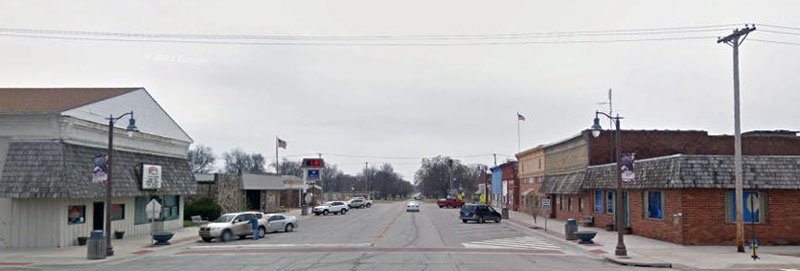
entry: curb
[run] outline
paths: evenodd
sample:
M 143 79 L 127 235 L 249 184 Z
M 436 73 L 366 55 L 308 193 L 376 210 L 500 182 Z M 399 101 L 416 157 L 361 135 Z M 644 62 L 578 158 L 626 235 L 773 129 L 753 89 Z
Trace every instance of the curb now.
M 531 229 L 527 226 L 515 221 L 511 219 L 507 219 L 507 221 L 514 225 L 525 229 L 563 244 L 566 244 L 583 252 L 587 255 L 593 258 L 602 260 L 620 265 L 642 267 L 665 268 L 672 268 L 674 264 L 666 262 L 639 262 L 635 261 L 618 259 L 612 256 L 594 254 L 590 252 L 583 246 L 574 242 L 569 241 L 560 239 L 553 235 L 541 232 Z
M 537 231 L 530 228 L 517 222 L 512 221 L 512 219 L 506 219 L 504 220 L 513 225 L 534 233 L 538 235 L 548 239 L 564 245 L 569 246 L 581 252 L 587 256 L 599 260 L 603 260 L 605 256 L 594 254 L 585 249 L 580 245 L 576 243 L 558 238 L 547 233 Z
M 631 266 L 641 267 L 664 268 L 671 268 L 674 266 L 670 263 L 665 262 L 661 263 L 638 262 L 636 261 L 622 260 L 612 257 L 608 256 L 604 256 L 604 257 L 606 261 L 620 265 Z

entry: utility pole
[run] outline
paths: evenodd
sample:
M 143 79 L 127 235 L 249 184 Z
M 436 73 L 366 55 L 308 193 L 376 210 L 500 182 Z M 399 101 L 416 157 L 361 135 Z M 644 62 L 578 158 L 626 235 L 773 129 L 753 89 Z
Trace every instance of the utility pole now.
M 370 196 L 366 199 L 371 199 L 371 194 L 370 190 L 369 189 L 368 166 L 368 162 L 365 162 L 365 169 L 364 173 L 365 179 L 365 184 L 367 192 L 370 193 Z
M 496 168 L 497 164 L 497 154 L 495 153 L 493 153 L 494 161 L 494 165 Z
M 717 43 L 724 43 L 730 45 L 733 49 L 733 68 L 734 90 L 734 106 L 735 144 L 735 201 L 734 199 L 736 214 L 736 236 L 735 243 L 738 252 L 745 252 L 744 245 L 744 234 L 743 211 L 744 202 L 743 195 L 743 181 L 742 158 L 741 133 L 740 124 L 740 95 L 739 72 L 739 59 L 738 52 L 739 46 L 746 38 L 749 33 L 756 30 L 755 24 L 751 28 L 747 25 L 742 29 L 735 29 L 732 34 L 718 39 Z

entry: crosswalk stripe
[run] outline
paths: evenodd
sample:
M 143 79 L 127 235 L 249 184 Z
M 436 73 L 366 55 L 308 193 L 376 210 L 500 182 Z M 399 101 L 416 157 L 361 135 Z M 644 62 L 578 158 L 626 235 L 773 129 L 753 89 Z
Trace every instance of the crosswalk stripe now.
M 461 243 L 464 247 L 473 248 L 501 248 L 524 249 L 537 249 L 560 250 L 561 247 L 554 245 L 543 239 L 533 236 L 523 236 L 521 237 L 515 237 L 496 239 L 484 240 Z

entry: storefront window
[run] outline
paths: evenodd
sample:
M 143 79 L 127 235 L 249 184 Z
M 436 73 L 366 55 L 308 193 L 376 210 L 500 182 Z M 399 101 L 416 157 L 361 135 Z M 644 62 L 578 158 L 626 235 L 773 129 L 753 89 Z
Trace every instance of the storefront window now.
M 76 224 L 84 224 L 85 222 L 85 216 L 86 218 L 85 212 L 86 208 L 85 205 L 81 205 L 77 206 L 68 206 L 68 223 L 69 225 Z
M 595 198 L 594 202 L 595 206 L 595 210 L 594 208 L 595 213 L 603 213 L 603 192 L 601 191 L 595 191 Z
M 736 220 L 736 206 L 743 206 L 743 221 L 746 223 L 763 223 L 766 219 L 765 214 L 767 210 L 766 194 L 758 191 L 744 191 L 743 194 L 744 202 L 741 204 L 736 204 L 735 194 L 733 190 L 726 193 L 725 201 L 726 211 L 726 221 L 733 224 Z
M 112 207 L 112 221 L 115 220 L 124 220 L 125 216 L 124 212 L 125 208 L 125 205 L 123 204 L 113 204 Z
M 660 191 L 648 191 L 643 195 L 645 195 L 644 202 L 645 206 L 644 207 L 646 218 L 657 219 L 663 219 L 663 201 L 664 193 Z
M 612 214 L 614 213 L 614 207 L 615 195 L 614 191 L 607 191 L 607 197 L 606 195 L 607 201 L 607 213 Z

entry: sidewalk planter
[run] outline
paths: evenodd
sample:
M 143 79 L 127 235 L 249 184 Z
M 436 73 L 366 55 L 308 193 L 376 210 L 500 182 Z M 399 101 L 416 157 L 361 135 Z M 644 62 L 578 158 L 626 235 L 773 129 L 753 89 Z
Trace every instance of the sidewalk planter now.
M 605 230 L 608 231 L 614 231 L 615 227 L 615 225 L 613 224 L 606 224 L 605 226 Z
M 114 233 L 115 239 L 123 239 L 124 233 L 126 232 L 122 231 L 115 231 Z
M 576 236 L 580 239 L 579 244 L 593 244 L 595 243 L 591 240 L 596 236 L 597 232 L 591 231 L 580 231 L 575 233 Z
M 623 232 L 625 234 L 632 234 L 633 232 L 632 227 L 624 227 Z
M 153 245 L 171 245 L 168 241 L 172 238 L 174 234 L 170 232 L 156 232 L 152 234 L 153 238 L 157 242 Z
M 89 237 L 83 236 L 79 236 L 81 237 L 77 237 L 78 243 L 79 246 L 83 246 L 86 245 L 88 238 Z

